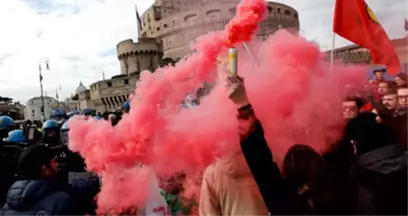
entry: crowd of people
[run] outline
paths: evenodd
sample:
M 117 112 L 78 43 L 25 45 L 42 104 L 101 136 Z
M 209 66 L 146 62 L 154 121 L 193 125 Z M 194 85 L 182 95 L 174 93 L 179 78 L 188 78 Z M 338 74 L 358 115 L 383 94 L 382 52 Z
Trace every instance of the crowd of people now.
M 51 115 L 51 119 L 44 122 L 38 120 L 32 121 L 16 122 L 8 116 L 0 116 L 0 172 L 2 176 L 0 180 L 0 195 L 1 215 L 35 215 L 43 213 L 47 215 L 74 215 L 95 214 L 96 207 L 95 198 L 100 189 L 99 178 L 86 170 L 84 160 L 77 154 L 67 148 L 69 127 L 67 119 L 75 115 L 82 115 L 85 119 L 106 120 L 111 122 L 113 127 L 121 119 L 121 112 L 128 112 L 130 107 L 128 102 L 123 105 L 121 110 L 102 114 L 87 111 L 81 112 L 76 112 L 72 115 L 60 112 L 56 115 Z
M 257 119 L 246 97 L 232 95 L 232 99 L 237 104 L 240 115 L 246 126 L 241 135 L 241 150 L 216 162 L 204 172 L 199 209 L 201 215 L 274 215 L 335 214 L 357 214 L 372 215 L 376 214 L 407 215 L 407 122 L 408 96 L 407 74 L 403 73 L 398 74 L 393 81 L 384 79 L 385 69 L 378 69 L 373 71 L 375 79 L 368 82 L 366 92 L 348 97 L 343 101 L 344 131 L 343 136 L 324 153 L 320 154 L 306 144 L 295 144 L 288 150 L 281 167 L 274 159 L 273 155 L 264 137 L 262 125 Z
M 133 210 L 122 214 L 143 215 L 256 215 L 355 214 L 375 215 L 379 214 L 407 215 L 407 124 L 408 96 L 407 73 L 399 73 L 393 81 L 384 79 L 385 69 L 374 70 L 375 79 L 368 82 L 366 92 L 356 95 L 351 95 L 343 101 L 344 132 L 341 138 L 322 154 L 306 144 L 294 144 L 287 152 L 281 166 L 275 159 L 264 136 L 262 124 L 257 118 L 246 95 L 245 85 L 241 77 L 235 75 L 227 78 L 227 88 L 230 100 L 236 105 L 240 126 L 239 131 L 241 139 L 239 148 L 210 165 L 202 174 L 201 189 L 199 196 L 184 197 L 186 173 L 179 173 L 165 177 L 158 176 L 155 193 L 160 194 L 164 202 L 148 208 L 137 206 Z M 0 116 L 1 143 L 0 148 L 0 170 L 2 174 L 0 192 L 1 215 L 75 215 L 96 214 L 95 198 L 100 188 L 99 177 L 86 170 L 84 160 L 76 153 L 71 152 L 67 147 L 69 122 L 58 122 L 54 120 L 33 123 L 28 122 L 16 130 L 12 119 L 6 116 Z M 110 121 L 113 127 L 120 121 L 120 114 L 106 114 L 86 117 Z M 185 107 L 199 105 L 199 98 L 189 98 L 189 102 L 184 103 Z M 130 112 L 130 103 L 123 105 L 122 112 Z M 42 130 L 37 130 L 40 124 Z

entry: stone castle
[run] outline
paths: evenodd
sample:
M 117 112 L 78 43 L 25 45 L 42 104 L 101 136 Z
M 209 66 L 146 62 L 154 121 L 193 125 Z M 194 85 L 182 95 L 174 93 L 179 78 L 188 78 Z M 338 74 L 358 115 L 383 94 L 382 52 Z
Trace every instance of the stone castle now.
M 160 39 L 163 43 L 163 47 L 164 57 L 175 59 L 181 58 L 191 53 L 190 44 L 199 36 L 207 33 L 213 31 L 223 30 L 225 26 L 236 13 L 236 7 L 240 1 L 238 0 L 156 0 L 154 4 L 142 14 L 141 23 L 142 36 Z M 299 32 L 299 16 L 297 11 L 291 7 L 280 3 L 268 2 L 268 10 L 267 17 L 260 23 L 260 27 L 257 33 L 257 37 L 264 38 L 282 28 L 291 29 Z
M 79 109 L 94 109 L 98 112 L 102 113 L 106 111 L 112 111 L 120 107 L 129 97 L 134 91 L 141 71 L 147 70 L 154 71 L 163 64 L 163 50 L 161 41 L 154 38 L 145 38 L 139 38 L 138 43 L 135 43 L 130 39 L 122 41 L 117 44 L 117 54 L 120 65 L 120 74 L 115 76 L 110 79 L 106 79 L 98 81 L 90 85 L 88 90 L 81 82 L 77 88 L 75 93 Z
M 78 108 L 83 109 L 87 108 L 94 109 L 98 112 L 112 111 L 121 106 L 129 97 L 134 92 L 140 72 L 144 70 L 154 71 L 159 67 L 169 63 L 173 63 L 186 56 L 192 53 L 190 46 L 198 36 L 214 31 L 223 30 L 225 26 L 235 14 L 239 0 L 156 0 L 154 4 L 144 12 L 140 18 L 140 26 L 139 39 L 136 44 L 130 39 L 122 41 L 117 44 L 117 54 L 120 65 L 120 75 L 115 76 L 110 79 L 98 81 L 90 85 L 89 89 L 85 88 L 81 83 L 76 92 L 75 98 L 78 102 Z M 299 32 L 299 17 L 298 13 L 294 8 L 280 3 L 268 2 L 268 12 L 266 17 L 260 24 L 259 29 L 256 33 L 257 37 L 262 39 L 282 28 Z
M 370 65 L 374 67 L 380 66 L 373 64 L 371 55 L 369 50 L 361 47 L 355 44 L 335 49 L 334 52 L 334 58 L 341 61 L 345 63 L 354 63 L 358 64 L 362 63 Z M 408 35 L 403 38 L 398 38 L 391 40 L 391 43 L 394 47 L 400 62 L 402 66 L 402 70 L 407 73 L 408 57 L 407 59 L 408 47 Z M 327 60 L 331 54 L 331 50 L 326 52 Z

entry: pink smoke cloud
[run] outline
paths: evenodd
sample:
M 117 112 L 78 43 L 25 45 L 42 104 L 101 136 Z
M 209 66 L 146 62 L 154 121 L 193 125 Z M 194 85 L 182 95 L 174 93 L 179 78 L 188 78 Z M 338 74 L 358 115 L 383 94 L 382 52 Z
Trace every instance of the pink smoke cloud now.
M 316 45 L 286 31 L 280 31 L 263 42 L 253 41 L 253 50 L 257 63 L 255 67 L 239 43 L 250 41 L 266 10 L 266 2 L 262 0 L 243 0 L 237 10 L 237 15 L 227 26 L 225 31 L 212 33 L 198 38 L 193 48 L 197 51 L 186 60 L 182 60 L 174 67 L 159 68 L 155 73 L 143 72 L 131 101 L 131 109 L 116 127 L 111 127 L 107 121 L 86 121 L 75 119 L 70 122 L 69 143 L 70 149 L 80 153 L 85 159 L 88 169 L 102 176 L 102 190 L 98 197 L 99 210 L 103 212 L 112 211 L 118 212 L 136 206 L 143 205 L 147 192 L 146 174 L 140 164 L 150 167 L 158 175 L 168 175 L 180 170 L 190 175 L 199 173 L 215 160 L 226 152 L 239 148 L 238 125 L 235 106 L 229 101 L 222 81 L 217 85 L 210 94 L 202 99 L 200 106 L 189 109 L 180 109 L 180 104 L 187 94 L 197 89 L 205 82 L 214 82 L 217 78 L 217 56 L 225 54 L 230 41 L 239 48 L 239 74 L 244 77 L 249 97 L 257 115 L 265 129 L 265 134 L 271 148 L 277 158 L 282 158 L 290 146 L 297 143 L 307 144 L 320 151 L 325 149 L 341 135 L 341 127 L 343 123 L 341 116 L 341 102 L 348 92 L 347 85 L 352 85 L 357 89 L 364 86 L 366 68 L 362 66 L 347 66 L 337 63 L 330 69 L 329 63 L 323 60 L 321 53 Z

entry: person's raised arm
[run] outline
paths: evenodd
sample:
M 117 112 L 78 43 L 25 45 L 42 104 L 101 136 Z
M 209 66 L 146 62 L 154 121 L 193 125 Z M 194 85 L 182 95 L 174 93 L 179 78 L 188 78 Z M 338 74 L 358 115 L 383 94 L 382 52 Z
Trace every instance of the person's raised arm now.
M 248 99 L 243 79 L 238 76 L 227 77 L 227 89 L 229 94 L 229 98 L 236 104 L 238 112 L 239 126 L 239 131 L 241 139 L 241 148 L 247 163 L 256 182 L 266 205 L 271 214 L 296 214 L 290 205 L 294 203 L 291 200 L 291 196 L 288 190 L 277 165 L 273 160 L 272 152 L 271 151 L 264 136 L 264 131 L 262 125 L 256 116 Z

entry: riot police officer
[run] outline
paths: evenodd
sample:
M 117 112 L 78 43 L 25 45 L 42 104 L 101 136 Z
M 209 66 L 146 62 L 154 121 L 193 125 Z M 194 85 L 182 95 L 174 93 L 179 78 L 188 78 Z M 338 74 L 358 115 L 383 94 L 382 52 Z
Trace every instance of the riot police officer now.
M 7 137 L 9 132 L 14 129 L 14 121 L 11 117 L 7 116 L 0 116 L 0 141 Z
M 6 141 L 14 143 L 21 145 L 25 145 L 27 141 L 23 131 L 24 130 L 18 129 L 9 132 Z
M 131 102 L 127 101 L 123 103 L 121 107 L 121 112 L 124 113 L 129 113 L 131 106 L 130 107 L 130 103 Z
M 61 144 L 60 133 L 60 127 L 57 121 L 53 120 L 48 120 L 43 124 L 42 131 L 43 134 L 42 143 L 50 147 L 53 147 L 58 146 Z
M 10 187 L 15 181 L 19 180 L 19 177 L 17 167 L 17 162 L 20 155 L 24 150 L 27 146 L 27 141 L 22 130 L 16 129 L 18 130 L 13 130 L 8 133 L 8 137 L 3 141 L 0 147 L 0 171 L 1 175 L 0 182 L 0 205 L 4 204 L 6 198 L 7 192 Z
M 84 159 L 80 155 L 69 150 L 67 145 L 69 140 L 68 133 L 70 129 L 69 125 L 70 121 L 69 119 L 61 128 L 61 132 L 60 130 L 62 144 L 59 150 L 61 155 L 58 160 L 60 165 L 59 172 L 63 179 L 63 184 L 66 189 L 66 192 L 77 202 L 76 204 L 80 209 L 81 212 L 89 214 L 94 214 L 96 208 L 95 197 L 99 191 L 99 178 L 92 173 L 87 171 Z

